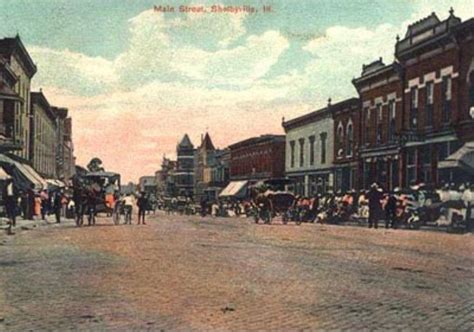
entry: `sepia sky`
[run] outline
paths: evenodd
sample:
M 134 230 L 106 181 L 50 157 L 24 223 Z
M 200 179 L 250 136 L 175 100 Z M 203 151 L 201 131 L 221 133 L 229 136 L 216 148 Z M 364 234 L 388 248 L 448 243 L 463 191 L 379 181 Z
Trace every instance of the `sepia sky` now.
M 251 136 L 269 133 L 282 133 L 281 124 L 282 117 L 289 119 L 326 105 L 330 96 L 334 102 L 357 95 L 350 80 L 360 74 L 362 66 L 382 56 L 386 63 L 393 61 L 395 37 L 405 35 L 407 25 L 435 11 L 440 19 L 446 18 L 450 7 L 464 20 L 474 16 L 472 1 L 379 0 L 243 1 L 227 1 L 63 0 L 0 0 L 0 38 L 19 33 L 39 70 L 33 80 L 33 89 L 42 89 L 51 104 L 68 107 L 73 120 L 73 136 L 78 164 L 85 165 L 94 156 L 102 158 L 106 170 L 121 172 L 124 181 L 136 181 L 140 175 L 152 175 L 159 168 L 163 153 L 174 157 L 177 141 L 187 132 L 195 145 L 200 144 L 200 133 L 209 132 L 216 146 L 221 147 Z M 175 6 L 176 11 L 184 4 L 205 5 L 250 5 L 260 11 L 254 14 L 210 13 L 187 14 L 178 12 L 165 14 L 153 11 L 153 6 Z M 262 5 L 272 6 L 272 13 L 262 13 Z

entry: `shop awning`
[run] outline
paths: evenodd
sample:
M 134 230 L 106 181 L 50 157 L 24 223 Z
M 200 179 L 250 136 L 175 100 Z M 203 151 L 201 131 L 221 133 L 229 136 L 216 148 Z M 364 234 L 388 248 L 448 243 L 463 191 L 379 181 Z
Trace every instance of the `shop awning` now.
M 442 169 L 451 168 L 460 168 L 470 172 L 474 173 L 474 142 L 467 142 L 462 147 L 442 161 L 438 163 L 438 168 Z
M 54 179 L 46 179 L 46 182 L 48 186 L 48 188 L 53 188 L 51 189 L 60 188 L 64 188 L 65 186 L 66 185 L 62 182 L 58 180 Z
M 4 181 L 10 179 L 11 177 L 4 169 L 4 168 L 0 166 L 0 180 Z
M 219 197 L 245 197 L 246 193 L 246 189 L 248 184 L 248 181 L 232 181 L 223 190 L 219 195 Z
M 0 164 L 5 170 L 13 179 L 16 186 L 24 190 L 29 189 L 33 186 L 33 189 L 40 190 L 44 189 L 48 186 L 46 182 L 30 165 L 23 164 L 8 157 L 4 155 L 0 154 Z

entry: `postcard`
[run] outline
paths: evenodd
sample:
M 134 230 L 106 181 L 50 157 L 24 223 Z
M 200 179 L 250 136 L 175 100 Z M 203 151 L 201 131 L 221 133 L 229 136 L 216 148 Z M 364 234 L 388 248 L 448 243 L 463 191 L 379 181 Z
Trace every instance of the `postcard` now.
M 0 0 L 0 331 L 52 331 L 75 330 L 102 331 L 279 331 L 374 330 L 473 331 L 474 223 L 474 9 L 470 0 L 337 0 L 107 0 Z

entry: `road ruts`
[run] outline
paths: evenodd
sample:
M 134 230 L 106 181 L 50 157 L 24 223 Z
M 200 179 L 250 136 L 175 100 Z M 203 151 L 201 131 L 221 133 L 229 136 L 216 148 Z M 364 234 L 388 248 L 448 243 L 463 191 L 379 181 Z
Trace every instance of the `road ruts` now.
M 51 228 L 45 227 L 19 234 L 0 247 L 0 330 L 63 330 L 67 329 L 112 330 L 283 330 L 349 329 L 473 330 L 474 244 L 471 235 L 454 235 L 446 233 L 312 225 L 257 225 L 246 219 L 158 215 L 149 217 L 149 226 L 112 226 L 110 220 L 101 218 L 97 227 L 77 229 L 71 225 Z

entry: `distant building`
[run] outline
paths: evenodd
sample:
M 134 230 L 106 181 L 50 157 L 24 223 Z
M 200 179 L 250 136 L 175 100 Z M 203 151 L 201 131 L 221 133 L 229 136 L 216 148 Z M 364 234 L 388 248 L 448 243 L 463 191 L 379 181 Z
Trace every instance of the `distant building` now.
M 56 133 L 56 116 L 51 107 L 44 94 L 41 92 L 31 92 L 31 111 L 32 119 L 30 133 L 30 156 L 34 168 L 45 177 L 51 179 L 56 179 L 56 142 L 57 138 Z
M 151 194 L 156 195 L 157 191 L 156 177 L 154 176 L 143 176 L 139 178 L 139 185 L 138 185 L 140 192 L 144 192 L 151 195 Z
M 168 197 L 176 196 L 177 194 L 176 190 L 174 173 L 176 172 L 177 162 L 168 158 L 163 157 L 162 165 L 160 170 L 155 173 L 155 180 L 157 187 L 157 196 Z
M 228 163 L 230 155 L 228 151 L 216 149 L 208 133 L 206 133 L 201 139 L 201 145 L 196 149 L 195 170 L 195 200 L 200 201 L 204 196 L 211 200 L 216 199 L 220 191 L 227 185 L 229 178 L 229 163 Z
M 188 134 L 185 134 L 182 140 L 177 146 L 177 168 L 174 174 L 174 180 L 176 188 L 177 194 L 182 196 L 193 197 L 194 191 L 194 167 L 195 151 L 194 146 L 190 140 Z
M 230 180 L 259 180 L 284 177 L 285 165 L 285 135 L 262 135 L 262 136 L 250 138 L 240 142 L 233 144 L 228 147 L 230 151 L 230 159 L 229 163 L 230 173 Z

